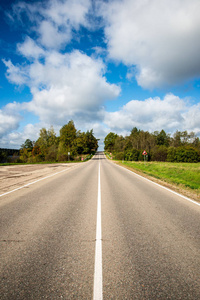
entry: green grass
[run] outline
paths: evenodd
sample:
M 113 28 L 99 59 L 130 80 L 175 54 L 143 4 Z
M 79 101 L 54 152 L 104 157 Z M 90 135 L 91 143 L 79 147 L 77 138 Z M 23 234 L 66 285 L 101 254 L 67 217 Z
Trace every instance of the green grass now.
M 148 175 L 166 182 L 170 184 L 181 186 L 183 188 L 192 190 L 198 194 L 200 194 L 200 163 L 180 163 L 158 162 L 123 162 L 123 165 L 142 172 Z

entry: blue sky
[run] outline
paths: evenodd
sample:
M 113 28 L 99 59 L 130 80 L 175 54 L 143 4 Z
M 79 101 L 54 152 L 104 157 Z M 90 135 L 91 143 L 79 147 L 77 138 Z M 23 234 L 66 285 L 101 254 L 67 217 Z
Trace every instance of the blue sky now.
M 61 127 L 70 120 L 74 120 L 77 129 L 84 131 L 93 129 L 96 137 L 100 139 L 100 149 L 103 149 L 103 139 L 111 131 L 124 135 L 128 135 L 133 127 L 152 132 L 163 129 L 168 133 L 173 134 L 176 130 L 194 132 L 200 137 L 200 100 L 199 96 L 200 86 L 200 21 L 199 17 L 200 5 L 200 0 L 170 0 L 148 0 L 144 1 L 134 0 L 63 0 L 23 1 L 1 0 L 0 5 L 0 116 L 0 148 L 19 148 L 26 139 L 37 140 L 41 127 L 49 128 L 52 124 L 58 135 Z

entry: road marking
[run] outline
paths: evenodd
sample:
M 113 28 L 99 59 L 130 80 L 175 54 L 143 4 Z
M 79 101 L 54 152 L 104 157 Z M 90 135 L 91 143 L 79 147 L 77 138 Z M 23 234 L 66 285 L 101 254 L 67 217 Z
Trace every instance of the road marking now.
M 194 200 L 183 195 L 168 188 L 164 186 L 144 177 L 138 174 L 133 171 L 130 170 L 123 166 L 116 164 L 115 165 L 123 169 L 147 181 L 152 183 L 153 184 L 162 188 L 176 195 L 181 197 L 190 202 L 199 206 L 200 206 L 200 203 L 199 203 Z
M 1 197 L 16 191 L 28 186 L 32 185 L 33 184 L 43 180 L 54 176 L 61 173 L 66 171 L 69 170 L 69 168 L 65 169 L 56 173 L 50 175 L 43 178 L 37 180 L 33 182 L 31 182 L 27 184 L 15 189 L 5 193 L 1 194 L 0 197 Z M 70 168 L 71 169 L 72 168 L 74 168 L 74 166 Z
M 102 285 L 102 241 L 101 222 L 101 190 L 100 171 L 100 163 L 99 161 L 98 181 L 98 190 L 97 209 L 97 215 L 96 234 L 95 254 L 95 263 L 94 280 L 93 299 L 94 300 L 102 300 L 103 298 Z

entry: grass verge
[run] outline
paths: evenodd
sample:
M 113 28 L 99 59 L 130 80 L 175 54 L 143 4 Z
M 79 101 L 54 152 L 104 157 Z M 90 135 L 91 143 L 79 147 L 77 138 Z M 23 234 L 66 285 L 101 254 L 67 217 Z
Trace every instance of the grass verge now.
M 158 162 L 118 162 L 119 164 L 124 166 L 141 174 L 159 183 L 198 201 L 200 201 L 200 163 L 180 163 Z

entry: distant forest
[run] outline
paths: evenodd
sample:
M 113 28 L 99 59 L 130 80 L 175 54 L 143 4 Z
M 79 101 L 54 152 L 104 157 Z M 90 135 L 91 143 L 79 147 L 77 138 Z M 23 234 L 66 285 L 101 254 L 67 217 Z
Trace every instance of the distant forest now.
M 8 161 L 12 161 L 18 158 L 19 156 L 20 150 L 14 149 L 0 148 L 0 163 L 3 163 Z
M 24 163 L 36 163 L 45 161 L 52 162 L 74 160 L 78 161 L 86 159 L 98 150 L 98 139 L 95 138 L 92 130 L 86 132 L 82 132 L 76 129 L 73 121 L 71 120 L 65 125 L 60 129 L 60 134 L 57 138 L 53 126 L 49 129 L 43 128 L 40 131 L 39 138 L 35 141 L 28 139 L 22 145 L 19 151 L 15 150 L 3 149 L 4 151 L 0 152 L 0 161 L 3 162 L 7 161 L 11 162 Z
M 176 131 L 172 136 L 168 134 L 163 130 L 151 133 L 147 131 L 140 130 L 135 127 L 132 130 L 129 136 L 124 136 L 111 132 L 105 137 L 104 143 L 105 147 L 104 148 L 106 152 L 108 152 L 111 157 L 117 160 L 121 160 L 134 161 L 144 160 L 144 156 L 143 154 L 145 150 L 147 153 L 145 159 L 151 161 L 158 161 L 181 162 L 200 162 L 200 139 L 196 136 L 194 132 L 189 133 L 186 131 Z

